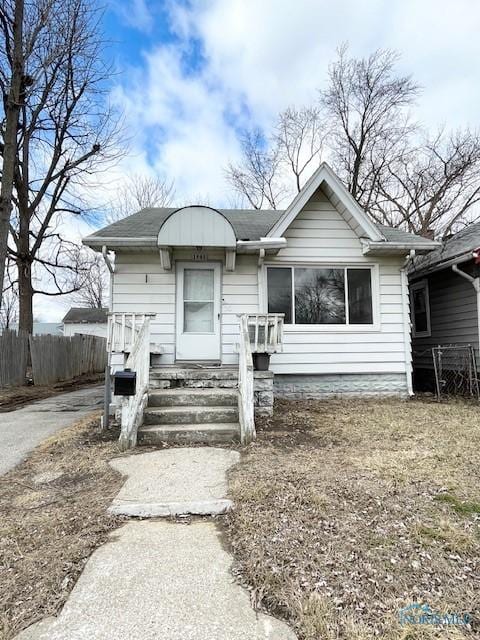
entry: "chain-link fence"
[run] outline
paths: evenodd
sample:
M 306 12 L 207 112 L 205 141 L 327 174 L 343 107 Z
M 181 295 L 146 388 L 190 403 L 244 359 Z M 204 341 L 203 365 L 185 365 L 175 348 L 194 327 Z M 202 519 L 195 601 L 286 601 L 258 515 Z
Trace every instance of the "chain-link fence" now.
M 434 366 L 437 398 L 440 402 L 442 396 L 458 395 L 475 397 L 479 400 L 479 387 L 474 349 L 471 345 L 464 346 L 454 345 L 440 345 L 432 348 L 432 354 Z

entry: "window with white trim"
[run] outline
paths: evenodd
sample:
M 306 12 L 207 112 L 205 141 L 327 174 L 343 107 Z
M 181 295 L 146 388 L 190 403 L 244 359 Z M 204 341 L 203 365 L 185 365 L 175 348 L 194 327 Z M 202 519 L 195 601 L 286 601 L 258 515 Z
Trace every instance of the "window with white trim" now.
M 415 283 L 410 286 L 410 292 L 412 316 L 413 333 L 414 337 L 428 337 L 431 335 L 430 316 L 429 293 L 428 284 L 428 280 L 422 280 Z
M 372 269 L 368 267 L 325 267 L 267 267 L 268 312 L 285 314 L 284 324 L 343 325 L 373 325 L 372 286 Z

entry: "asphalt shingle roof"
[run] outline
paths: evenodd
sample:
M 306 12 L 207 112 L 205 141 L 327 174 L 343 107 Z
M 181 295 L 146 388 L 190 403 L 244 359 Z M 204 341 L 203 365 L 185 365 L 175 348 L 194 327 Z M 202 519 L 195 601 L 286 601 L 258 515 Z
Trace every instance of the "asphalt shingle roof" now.
M 86 308 L 72 307 L 63 318 L 63 323 L 97 323 L 102 324 L 107 322 L 107 317 L 108 309 L 104 308 L 103 309 L 95 308 Z
M 89 238 L 120 238 L 139 237 L 156 239 L 163 223 L 170 214 L 177 210 L 176 208 L 146 208 L 130 216 L 112 224 L 92 234 Z M 257 210 L 235 209 L 218 209 L 229 220 L 235 232 L 237 240 L 257 240 L 266 236 L 268 232 L 283 214 L 284 210 Z M 388 242 L 425 243 L 425 239 L 402 230 L 381 225 L 376 225 Z
M 422 272 L 428 269 L 440 268 L 443 263 L 480 247 L 480 223 L 476 223 L 470 225 L 464 229 L 443 242 L 441 246 L 428 254 L 415 258 L 410 272 Z
M 404 231 L 400 229 L 386 226 L 380 224 L 376 224 L 376 226 L 381 232 L 385 237 L 388 242 L 407 243 L 418 243 L 423 244 L 426 242 L 426 238 Z
M 130 216 L 112 224 L 92 234 L 90 238 L 100 237 L 104 238 L 157 237 L 163 223 L 170 214 L 177 210 L 177 208 L 146 208 Z M 264 236 L 280 217 L 284 211 L 274 210 L 218 209 L 232 225 L 237 238 L 243 240 L 257 240 Z

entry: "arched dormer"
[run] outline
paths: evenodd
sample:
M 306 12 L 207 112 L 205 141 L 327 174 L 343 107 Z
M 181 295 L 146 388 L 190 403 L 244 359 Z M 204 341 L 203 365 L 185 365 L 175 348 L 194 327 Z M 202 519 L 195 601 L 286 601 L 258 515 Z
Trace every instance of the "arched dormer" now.
M 214 247 L 224 247 L 228 249 L 236 249 L 236 236 L 232 226 L 225 216 L 215 209 L 205 206 L 186 206 L 171 213 L 161 226 L 158 236 L 158 244 L 159 248 L 172 247 L 189 247 L 193 246 Z

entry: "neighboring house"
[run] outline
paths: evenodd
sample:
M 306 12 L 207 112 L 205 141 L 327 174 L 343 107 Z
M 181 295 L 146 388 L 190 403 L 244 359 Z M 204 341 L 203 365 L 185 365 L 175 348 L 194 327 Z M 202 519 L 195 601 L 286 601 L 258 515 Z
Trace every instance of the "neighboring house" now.
M 414 258 L 409 272 L 412 318 L 412 339 L 415 386 L 418 390 L 431 389 L 433 385 L 433 368 L 432 347 L 440 345 L 454 345 L 463 346 L 470 345 L 474 348 L 478 367 L 480 363 L 479 354 L 480 297 L 480 269 L 477 263 L 480 249 L 480 223 L 475 223 L 447 239 L 435 250 L 427 255 Z
M 63 332 L 65 336 L 72 336 L 77 334 L 92 335 L 102 337 L 107 337 L 107 320 L 108 309 L 71 307 L 63 319 Z

